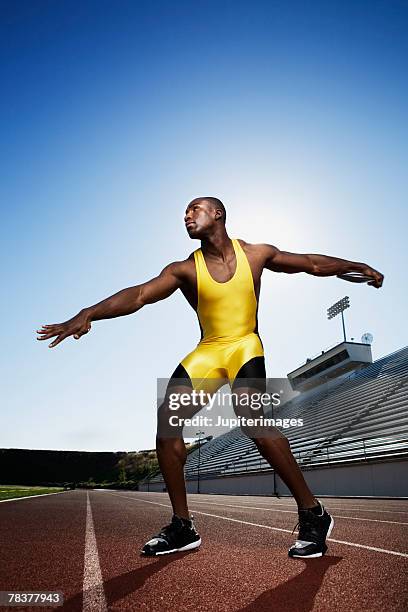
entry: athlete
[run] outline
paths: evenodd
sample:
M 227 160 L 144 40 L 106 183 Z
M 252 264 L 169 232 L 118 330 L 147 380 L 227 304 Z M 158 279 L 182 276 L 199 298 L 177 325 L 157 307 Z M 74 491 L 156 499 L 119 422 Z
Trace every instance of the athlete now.
M 207 381 L 213 391 L 227 379 L 234 391 L 252 391 L 256 385 L 253 381 L 266 380 L 264 351 L 257 327 L 257 310 L 263 269 L 291 274 L 301 272 L 320 277 L 358 273 L 363 274 L 369 285 L 379 289 L 383 282 L 383 275 L 366 264 L 317 254 L 298 254 L 282 251 L 270 244 L 250 244 L 241 239 L 231 239 L 226 230 L 226 211 L 222 201 L 213 197 L 201 197 L 193 200 L 187 205 L 184 220 L 189 238 L 201 240 L 201 247 L 190 254 L 187 259 L 168 264 L 158 276 L 145 283 L 124 289 L 91 307 L 85 308 L 72 318 L 61 324 L 44 325 L 37 331 L 39 341 L 55 338 L 48 347 L 54 347 L 71 335 L 77 340 L 89 332 L 93 321 L 132 314 L 146 305 L 165 299 L 179 288 L 197 314 L 201 331 L 201 339 L 196 348 L 181 361 L 171 377 L 164 400 L 158 411 L 157 457 L 173 509 L 172 521 L 144 545 L 142 553 L 151 556 L 198 548 L 202 542 L 188 510 L 184 474 L 186 451 L 182 436 L 161 434 L 160 421 L 167 418 L 169 413 L 168 392 L 191 393 L 192 389 L 203 388 Z M 277 429 L 273 435 L 257 435 L 252 438 L 262 456 L 267 460 L 290 490 L 298 504 L 299 522 L 299 536 L 289 551 L 289 556 L 307 558 L 322 556 L 327 551 L 326 539 L 330 534 L 334 521 L 322 504 L 313 496 L 291 451 L 288 439 Z

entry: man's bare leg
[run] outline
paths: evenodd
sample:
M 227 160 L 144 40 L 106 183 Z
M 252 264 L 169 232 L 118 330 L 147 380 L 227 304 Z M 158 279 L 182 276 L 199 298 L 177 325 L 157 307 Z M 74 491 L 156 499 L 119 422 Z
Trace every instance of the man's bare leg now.
M 252 438 L 261 454 L 275 470 L 294 496 L 299 508 L 310 508 L 316 506 L 318 502 L 311 492 L 299 467 L 291 451 L 288 439 L 277 430 L 276 439 L 274 436 L 261 438 Z
M 173 509 L 173 513 L 181 518 L 190 519 L 187 502 L 186 487 L 184 473 L 184 466 L 186 462 L 187 454 L 183 436 L 182 428 L 171 427 L 168 425 L 170 416 L 177 416 L 185 418 L 190 418 L 200 410 L 203 406 L 190 405 L 181 407 L 176 411 L 170 410 L 168 396 L 170 392 L 173 394 L 191 394 L 191 386 L 173 386 L 166 393 L 165 400 L 159 409 L 158 418 L 158 431 L 156 439 L 156 447 L 158 460 L 161 472 L 164 479 Z M 172 437 L 174 431 L 174 437 Z
M 188 519 L 189 515 L 187 503 L 186 488 L 184 473 L 184 467 L 187 455 L 186 451 L 185 444 L 182 438 L 170 438 L 156 437 L 156 443 L 157 455 L 162 475 L 163 476 L 173 509 L 173 513 L 182 518 Z
M 197 549 L 201 544 L 201 539 L 189 514 L 187 504 L 184 468 L 187 453 L 182 435 L 183 427 L 178 425 L 177 421 L 169 418 L 173 416 L 185 418 L 190 418 L 191 413 L 200 410 L 201 406 L 180 406 L 177 411 L 170 409 L 169 387 L 170 393 L 191 394 L 191 387 L 175 386 L 173 382 L 168 388 L 163 402 L 158 411 L 158 427 L 156 441 L 157 455 L 162 475 L 164 479 L 173 509 L 173 516 L 170 523 L 164 527 L 145 544 L 141 551 L 143 555 L 152 556 Z
M 257 428 L 243 428 L 243 430 L 253 441 L 257 447 L 260 453 L 276 471 L 279 476 L 289 489 L 297 502 L 299 508 L 305 509 L 315 507 L 319 503 L 311 492 L 299 467 L 291 451 L 288 439 L 275 427 L 269 427 L 264 426 Z M 259 395 L 259 389 L 254 389 L 246 387 L 240 387 L 234 390 L 238 397 L 238 403 L 233 407 L 238 416 L 244 416 L 248 418 L 258 418 L 263 415 L 262 411 L 252 409 L 248 406 L 243 407 L 239 406 L 239 398 L 240 394 L 247 396 L 253 394 Z

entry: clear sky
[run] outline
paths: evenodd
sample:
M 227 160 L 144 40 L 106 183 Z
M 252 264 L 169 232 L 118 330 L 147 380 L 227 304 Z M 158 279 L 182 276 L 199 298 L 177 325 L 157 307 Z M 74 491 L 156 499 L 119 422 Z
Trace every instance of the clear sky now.
M 315 2 L 271 1 L 70 1 L 1 1 L 0 49 L 2 94 L 0 98 L 2 311 L 3 335 L 0 447 L 88 450 L 136 450 L 154 446 L 156 377 L 167 377 L 200 339 L 196 317 L 180 292 L 129 317 L 94 323 L 92 333 L 78 341 L 70 339 L 53 349 L 35 339 L 40 324 L 60 322 L 118 290 L 154 277 L 168 262 L 184 258 L 200 244 L 189 239 L 182 224 L 185 206 L 194 196 L 218 196 L 227 206 L 229 234 L 253 242 L 269 242 L 284 250 L 327 254 L 368 263 L 386 274 L 382 290 L 329 278 L 264 273 L 259 322 L 270 377 L 284 376 L 307 358 L 342 339 L 341 320 L 325 318 L 328 305 L 349 294 L 352 306 L 346 313 L 347 332 L 358 341 L 367 330 L 374 335 L 373 352 L 375 359 L 408 344 L 406 267 L 407 263 L 408 1 L 388 0 Z

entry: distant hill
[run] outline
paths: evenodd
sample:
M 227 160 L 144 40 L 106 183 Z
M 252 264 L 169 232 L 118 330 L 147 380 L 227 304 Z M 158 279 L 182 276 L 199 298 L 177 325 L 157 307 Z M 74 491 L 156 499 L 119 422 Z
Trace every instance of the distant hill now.
M 154 450 L 128 453 L 124 452 L 94 452 L 1 448 L 0 453 L 0 484 L 25 484 L 30 485 L 76 483 L 125 483 L 130 480 L 134 485 L 149 473 L 157 469 L 157 458 Z

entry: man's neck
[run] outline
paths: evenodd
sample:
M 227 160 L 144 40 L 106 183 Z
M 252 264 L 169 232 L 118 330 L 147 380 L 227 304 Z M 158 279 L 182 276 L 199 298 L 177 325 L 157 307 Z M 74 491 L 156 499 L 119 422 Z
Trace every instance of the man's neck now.
M 201 240 L 201 248 L 204 253 L 209 255 L 215 257 L 226 260 L 233 249 L 232 241 L 225 230 L 223 230 Z

